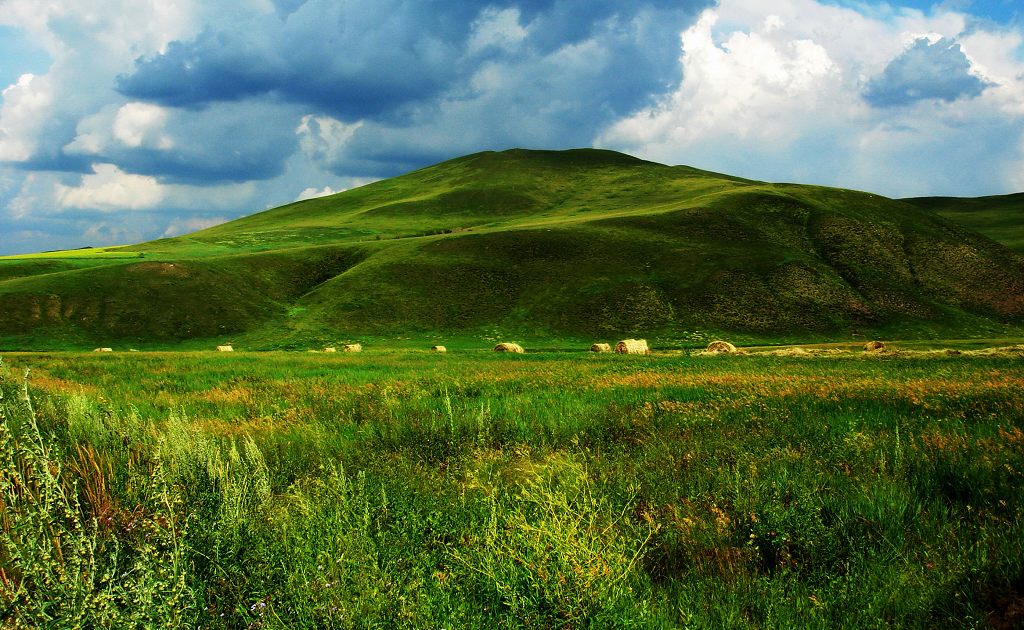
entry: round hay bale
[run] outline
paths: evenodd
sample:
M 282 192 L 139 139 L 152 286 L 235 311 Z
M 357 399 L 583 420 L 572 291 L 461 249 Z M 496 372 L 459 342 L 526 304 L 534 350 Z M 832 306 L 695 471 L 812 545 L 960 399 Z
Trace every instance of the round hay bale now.
M 337 351 L 335 347 L 325 347 L 323 350 L 324 353 L 336 353 Z
M 498 344 L 494 348 L 494 352 L 505 352 L 521 354 L 525 352 L 523 348 L 519 344 L 507 342 L 503 342 Z
M 233 352 L 234 350 L 232 346 L 230 345 L 220 345 L 216 346 L 216 351 L 221 352 Z
M 594 343 L 590 348 L 590 352 L 595 352 L 602 353 L 611 352 L 612 348 L 611 348 L 610 344 L 604 343 Z
M 355 343 L 357 344 L 347 344 L 343 345 L 342 350 L 344 352 L 348 352 L 352 353 L 361 352 L 362 348 L 361 344 Z
M 885 344 L 880 341 L 874 340 L 866 343 L 863 348 L 865 352 L 877 352 L 885 350 Z
M 642 339 L 627 339 L 618 342 L 615 347 L 615 352 L 621 354 L 635 354 L 646 355 L 650 353 L 646 340 Z
M 719 353 L 732 354 L 737 352 L 737 348 L 732 344 L 728 342 L 720 340 L 717 340 L 710 343 L 707 348 L 706 352 L 718 354 Z
M 93 350 L 93 352 L 113 352 L 113 349 L 109 347 L 101 347 Z
M 441 345 L 436 345 L 431 347 L 431 351 L 433 352 L 440 353 L 446 353 L 447 351 L 445 346 Z

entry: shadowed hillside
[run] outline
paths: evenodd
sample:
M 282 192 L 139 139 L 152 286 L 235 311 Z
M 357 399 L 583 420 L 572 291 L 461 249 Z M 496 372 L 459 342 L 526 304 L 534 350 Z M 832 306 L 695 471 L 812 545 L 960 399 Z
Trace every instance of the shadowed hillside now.
M 1000 244 L 914 204 L 848 190 L 755 182 L 680 166 L 670 167 L 602 150 L 511 151 L 474 154 L 332 196 L 287 205 L 189 235 L 127 247 L 0 261 L 0 333 L 6 347 L 127 342 L 160 343 L 240 335 L 255 347 L 282 347 L 364 335 L 517 333 L 534 336 L 582 337 L 638 334 L 675 339 L 695 331 L 730 332 L 763 339 L 878 333 L 962 335 L 989 334 L 1024 321 L 1024 259 Z

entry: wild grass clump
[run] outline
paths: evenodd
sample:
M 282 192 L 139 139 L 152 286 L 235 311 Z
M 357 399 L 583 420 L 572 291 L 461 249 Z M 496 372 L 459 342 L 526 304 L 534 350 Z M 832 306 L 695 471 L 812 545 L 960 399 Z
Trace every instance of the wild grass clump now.
M 455 550 L 455 561 L 474 578 L 481 598 L 528 626 L 576 626 L 630 620 L 629 626 L 643 627 L 651 615 L 635 597 L 634 590 L 642 590 L 644 582 L 639 566 L 653 532 L 652 525 L 633 523 L 630 501 L 617 510 L 607 498 L 598 495 L 583 463 L 557 459 L 546 462 L 540 471 L 531 473 L 518 488 L 491 496 L 489 520 L 483 532 L 471 539 L 465 550 Z
M 0 533 L 0 619 L 9 619 L 18 627 L 90 628 L 177 627 L 189 616 L 190 592 L 186 587 L 188 568 L 182 543 L 186 523 L 177 517 L 177 495 L 166 481 L 159 461 L 149 474 L 148 501 L 129 514 L 107 515 L 102 523 L 94 513 L 97 506 L 104 503 L 105 480 L 111 470 L 97 462 L 94 451 L 77 451 L 78 475 L 73 464 L 64 466 L 69 457 L 47 442 L 38 425 L 29 390 L 27 369 L 20 387 L 15 387 L 6 379 L 0 380 Z M 91 514 L 78 495 L 84 484 L 93 509 Z

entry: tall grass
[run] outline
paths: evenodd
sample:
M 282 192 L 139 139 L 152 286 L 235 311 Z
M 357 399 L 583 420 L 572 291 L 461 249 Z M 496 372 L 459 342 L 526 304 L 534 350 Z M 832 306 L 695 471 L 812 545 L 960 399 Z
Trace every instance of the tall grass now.
M 890 359 L 738 357 L 702 361 L 686 357 L 586 357 L 556 354 L 515 358 L 398 355 L 331 358 L 281 354 L 250 358 L 140 354 L 111 361 L 90 356 L 15 356 L 16 368 L 33 367 L 32 377 L 1 368 L 3 480 L 0 560 L 6 623 L 24 626 L 270 628 L 315 627 L 936 627 L 1015 627 L 1024 601 L 1024 371 L 1014 358 L 944 357 Z
M 0 619 L 22 627 L 80 628 L 177 627 L 189 616 L 190 591 L 186 587 L 187 564 L 182 539 L 186 533 L 171 485 L 167 483 L 158 459 L 148 473 L 146 500 L 130 513 L 118 510 L 107 492 L 106 478 L 111 473 L 91 448 L 77 450 L 77 458 L 65 468 L 70 455 L 47 443 L 39 427 L 28 385 L 29 369 L 15 395 L 8 382 L 0 385 L 0 508 Z M 79 490 L 86 496 L 90 505 L 83 505 Z

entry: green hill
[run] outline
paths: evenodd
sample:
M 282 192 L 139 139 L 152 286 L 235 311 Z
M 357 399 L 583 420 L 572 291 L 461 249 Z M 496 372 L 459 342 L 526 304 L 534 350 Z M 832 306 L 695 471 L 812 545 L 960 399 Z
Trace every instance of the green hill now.
M 937 213 L 946 218 L 983 234 L 1007 246 L 1019 253 L 1024 253 L 1024 193 L 983 197 L 977 198 L 935 197 L 910 198 L 904 201 Z
M 1024 319 L 1024 259 L 1000 244 L 915 204 L 842 189 L 756 182 L 681 166 L 670 167 L 607 151 L 585 149 L 560 152 L 515 150 L 474 154 L 346 192 L 276 208 L 189 235 L 131 246 L 0 260 L 0 346 L 7 348 L 129 344 L 165 345 L 190 340 L 235 339 L 251 347 L 300 347 L 349 338 L 444 335 L 611 339 L 633 334 L 675 341 L 725 333 L 752 339 L 820 339 L 838 335 L 961 336 L 1019 331 Z

